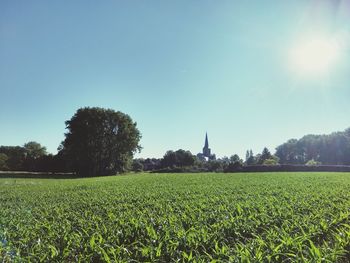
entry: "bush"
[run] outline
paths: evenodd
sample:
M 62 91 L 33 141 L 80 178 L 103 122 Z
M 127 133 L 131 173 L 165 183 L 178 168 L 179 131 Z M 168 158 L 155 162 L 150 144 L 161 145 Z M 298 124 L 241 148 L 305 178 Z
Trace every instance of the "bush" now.
M 137 172 L 142 172 L 144 168 L 143 163 L 142 165 L 141 161 L 137 160 L 133 160 L 132 167 L 132 171 Z
M 321 165 L 321 162 L 316 161 L 313 159 L 309 160 L 305 165 L 310 166 L 314 166 Z
M 272 158 L 264 160 L 263 165 L 271 166 L 278 165 L 278 160 Z
M 242 166 L 243 167 L 241 162 L 237 161 L 233 163 L 229 163 L 227 167 L 224 170 L 224 172 L 238 172 L 242 170 Z

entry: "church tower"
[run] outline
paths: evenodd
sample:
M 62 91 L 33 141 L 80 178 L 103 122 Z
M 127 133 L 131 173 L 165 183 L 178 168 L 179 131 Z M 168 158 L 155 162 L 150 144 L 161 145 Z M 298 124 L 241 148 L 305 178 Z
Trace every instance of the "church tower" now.
M 211 158 L 211 149 L 209 148 L 208 137 L 206 132 L 205 143 L 205 144 L 203 148 L 203 156 L 210 158 Z

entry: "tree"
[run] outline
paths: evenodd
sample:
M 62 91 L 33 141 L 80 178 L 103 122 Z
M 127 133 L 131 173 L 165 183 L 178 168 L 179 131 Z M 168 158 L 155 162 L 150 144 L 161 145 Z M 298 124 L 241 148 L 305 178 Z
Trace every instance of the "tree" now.
M 316 161 L 313 159 L 309 160 L 305 165 L 310 166 L 314 166 L 321 165 L 321 162 Z
M 246 165 L 251 165 L 255 164 L 255 158 L 252 150 L 248 150 L 250 151 L 247 151 L 246 156 Z
M 137 172 L 142 172 L 144 168 L 143 163 L 142 165 L 142 160 L 138 159 L 134 159 L 132 165 L 132 171 Z
M 258 160 L 258 164 L 263 164 L 265 160 L 272 159 L 272 156 L 269 150 L 265 147 L 262 152 Z
M 245 162 L 247 162 L 250 156 L 250 153 L 248 149 L 246 152 L 246 155 Z
M 314 160 L 326 165 L 350 165 L 350 128 L 342 132 L 336 132 L 326 135 L 307 135 L 298 140 L 296 139 L 292 139 L 281 145 L 276 148 L 276 154 L 274 154 L 280 158 L 280 164 L 304 164 L 311 160 Z
M 25 150 L 23 147 L 17 146 L 0 146 L 0 153 L 1 153 L 5 154 L 8 158 L 8 160 L 6 162 L 8 169 L 14 171 L 18 171 L 23 170 L 23 165 L 25 158 Z
M 233 163 L 238 162 L 243 163 L 243 162 L 237 154 L 235 154 L 231 156 L 230 159 L 230 163 Z
M 187 151 L 180 149 L 176 151 L 167 151 L 162 160 L 161 161 L 161 166 L 165 168 L 166 167 L 176 167 L 174 166 L 181 167 L 192 166 L 194 163 L 196 159 L 192 154 L 190 151 Z
M 278 157 L 274 156 L 272 156 L 272 158 L 264 160 L 265 161 L 261 164 L 265 165 L 270 166 L 278 165 Z
M 23 163 L 23 168 L 27 171 L 36 171 L 40 170 L 39 165 L 40 167 L 39 160 L 40 159 L 47 155 L 46 147 L 41 146 L 40 143 L 38 143 L 34 141 L 29 141 L 31 142 L 26 143 L 23 147 L 25 151 L 25 159 Z
M 205 162 L 205 166 L 207 170 L 207 171 L 212 172 L 218 172 L 223 171 L 223 162 L 220 160 L 207 160 L 209 161 Z
M 41 146 L 40 143 L 38 143 L 34 141 L 27 142 L 29 143 L 24 144 L 24 147 L 27 159 L 28 158 L 37 159 L 47 154 L 46 147 Z
M 290 139 L 285 143 L 277 147 L 275 155 L 280 159 L 280 163 L 283 164 L 300 164 L 304 163 L 299 160 L 302 158 L 302 154 L 300 154 L 300 150 L 298 144 L 298 140 L 296 139 Z
M 62 143 L 62 154 L 70 164 L 71 168 L 79 175 L 89 176 L 102 175 L 110 175 L 126 171 L 131 164 L 133 155 L 136 151 L 141 149 L 139 142 L 141 136 L 139 131 L 136 126 L 137 124 L 127 115 L 119 111 L 94 107 L 88 107 L 79 109 L 72 118 L 65 123 L 68 130 L 65 140 Z
M 240 171 L 242 167 L 242 163 L 240 161 L 237 161 L 233 162 L 229 163 L 229 164 L 224 170 L 224 172 L 235 172 Z

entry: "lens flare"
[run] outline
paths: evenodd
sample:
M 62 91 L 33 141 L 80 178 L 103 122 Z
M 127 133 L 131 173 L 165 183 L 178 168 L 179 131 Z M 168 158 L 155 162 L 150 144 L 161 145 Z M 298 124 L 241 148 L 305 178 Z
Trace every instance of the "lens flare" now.
M 339 56 L 339 46 L 335 40 L 330 38 L 315 37 L 311 38 L 302 40 L 296 44 L 291 48 L 289 56 L 290 64 L 293 70 L 299 74 L 304 75 L 321 75 L 327 73 L 329 73 L 337 60 Z

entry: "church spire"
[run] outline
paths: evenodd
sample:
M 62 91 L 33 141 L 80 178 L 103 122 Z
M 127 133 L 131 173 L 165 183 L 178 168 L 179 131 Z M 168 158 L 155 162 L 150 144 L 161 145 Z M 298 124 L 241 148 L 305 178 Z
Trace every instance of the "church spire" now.
M 205 146 L 203 147 L 208 148 L 209 147 L 208 140 L 207 131 L 206 133 L 205 142 Z
M 203 148 L 203 156 L 210 158 L 211 156 L 211 151 L 209 147 L 208 138 L 208 137 L 206 132 L 205 143 L 205 144 Z

